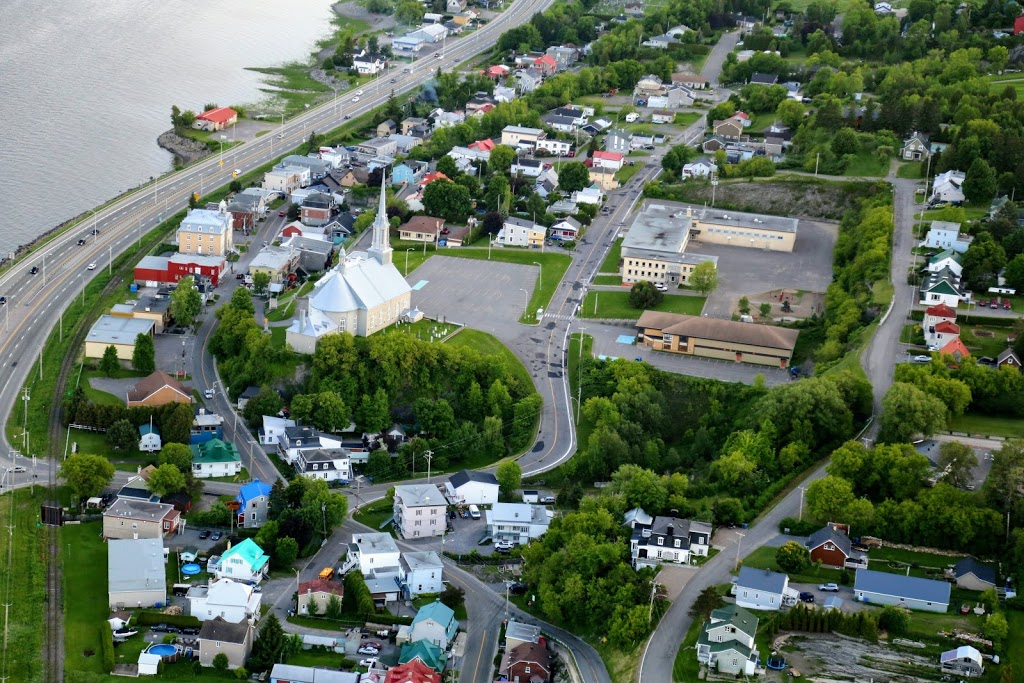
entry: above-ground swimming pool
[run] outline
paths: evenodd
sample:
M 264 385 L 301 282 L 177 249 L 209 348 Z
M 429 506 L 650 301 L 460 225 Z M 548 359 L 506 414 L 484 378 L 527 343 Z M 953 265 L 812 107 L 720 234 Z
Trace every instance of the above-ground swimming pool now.
M 163 657 L 169 657 L 178 654 L 178 649 L 175 645 L 169 644 L 154 644 L 148 648 L 147 652 L 153 654 Z

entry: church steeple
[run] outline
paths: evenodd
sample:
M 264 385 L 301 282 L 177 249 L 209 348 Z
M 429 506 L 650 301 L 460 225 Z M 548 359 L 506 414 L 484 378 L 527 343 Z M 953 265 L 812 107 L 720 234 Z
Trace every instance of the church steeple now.
M 382 169 L 381 184 L 381 190 L 378 210 L 372 228 L 372 243 L 368 253 L 382 265 L 392 265 L 392 249 L 389 242 L 389 232 L 390 228 L 386 211 L 386 197 L 385 193 L 386 183 L 386 174 Z

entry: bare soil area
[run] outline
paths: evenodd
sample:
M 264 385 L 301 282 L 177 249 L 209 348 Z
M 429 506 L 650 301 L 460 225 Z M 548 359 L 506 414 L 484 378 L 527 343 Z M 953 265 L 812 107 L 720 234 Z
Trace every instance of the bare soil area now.
M 914 653 L 906 648 L 896 648 L 883 642 L 873 643 L 858 639 L 835 635 L 817 635 L 789 634 L 776 639 L 776 645 L 782 647 L 788 665 L 798 670 L 802 675 L 821 683 L 837 683 L 841 681 L 872 681 L 876 683 L 915 683 L 921 681 L 939 680 L 941 675 L 936 658 Z M 767 680 L 791 680 L 786 673 L 771 671 Z

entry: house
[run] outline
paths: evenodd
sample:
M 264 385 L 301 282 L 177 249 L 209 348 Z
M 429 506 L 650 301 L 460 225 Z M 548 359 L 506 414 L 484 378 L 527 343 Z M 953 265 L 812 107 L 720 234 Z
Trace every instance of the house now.
M 352 56 L 352 67 L 356 69 L 358 73 L 362 75 L 371 74 L 376 74 L 385 69 L 387 65 L 387 60 L 383 55 L 379 54 L 370 53 L 364 49 Z
M 446 7 L 447 14 L 458 14 L 466 11 L 467 5 L 466 0 L 447 0 Z
M 932 193 L 930 199 L 932 201 L 944 201 L 952 203 L 962 203 L 965 199 L 962 188 L 966 177 L 966 173 L 955 170 L 950 170 L 936 176 L 932 184 Z
M 975 677 L 984 674 L 984 668 L 982 656 L 978 649 L 972 646 L 960 646 L 952 650 L 942 652 L 940 656 L 940 665 L 943 672 L 951 673 L 957 676 Z
M 341 187 L 346 188 L 350 188 L 368 184 L 369 180 L 369 170 L 365 167 L 353 167 L 344 173 L 338 182 Z
M 348 548 L 348 554 L 349 560 L 357 564 L 361 573 L 366 577 L 374 577 L 382 575 L 398 575 L 400 570 L 400 553 L 393 537 L 389 533 L 370 532 L 366 533 L 353 534 L 353 539 Z
M 591 156 L 593 160 L 593 168 L 597 168 L 608 169 L 614 171 L 619 171 L 622 167 L 624 163 L 625 155 L 621 153 L 609 152 L 597 150 L 593 152 Z
M 705 317 L 645 311 L 637 322 L 638 342 L 656 350 L 689 355 L 785 368 L 790 365 L 799 332 L 794 330 Z
M 414 55 L 418 53 L 425 47 L 427 42 L 425 38 L 417 33 L 410 33 L 404 36 L 394 38 L 391 44 L 393 51 L 397 54 Z
M 712 129 L 715 136 L 728 140 L 739 140 L 743 133 L 743 119 L 735 115 L 724 120 L 714 121 L 712 125 Z
M 537 141 L 535 148 L 535 152 L 546 152 L 552 155 L 559 156 L 567 156 L 571 157 L 574 155 L 573 148 L 573 142 L 569 140 L 564 140 L 548 139 L 544 138 Z
M 545 54 L 533 61 L 533 68 L 540 70 L 545 77 L 553 75 L 558 71 L 558 65 L 555 59 L 549 55 Z
M 542 161 L 535 159 L 517 157 L 512 163 L 510 167 L 510 172 L 512 176 L 522 176 L 536 178 L 544 171 L 544 165 Z
M 618 179 L 615 176 L 615 172 L 608 169 L 594 168 L 590 168 L 588 177 L 591 183 L 599 188 L 604 192 L 609 192 L 619 187 Z
M 642 43 L 643 46 L 658 49 L 667 49 L 672 45 L 681 43 L 675 36 L 667 34 L 660 34 L 662 35 L 653 36 Z
M 444 535 L 447 523 L 447 501 L 435 485 L 425 484 L 412 484 L 395 486 L 393 513 L 394 513 L 394 528 L 402 538 L 412 538 Z
M 203 112 L 195 117 L 193 124 L 193 128 L 206 131 L 218 131 L 237 123 L 238 115 L 236 111 L 230 108 L 224 107 L 217 107 Z
M 663 94 L 650 96 L 647 101 L 647 106 L 651 108 L 664 109 L 676 109 L 682 107 L 693 107 L 696 97 L 695 93 L 686 87 L 678 86 L 672 86 L 666 90 Z M 665 123 L 671 123 L 674 121 L 662 121 Z M 652 122 L 658 123 L 660 121 L 654 121 L 652 116 Z
M 367 155 L 376 156 L 380 155 L 393 156 L 397 151 L 397 143 L 387 137 L 378 136 L 357 144 L 357 152 Z
M 1012 347 L 1001 352 L 997 358 L 996 363 L 997 367 L 1007 366 L 1016 368 L 1019 370 L 1023 367 L 1020 359 L 1016 354 Z
M 532 68 L 517 72 L 516 87 L 523 94 L 527 94 L 531 93 L 542 84 L 544 77 L 543 72 L 537 68 L 531 67 Z
M 420 242 L 435 243 L 444 228 L 445 223 L 444 219 L 423 215 L 412 217 L 404 224 L 399 227 L 399 239 L 409 241 Z
M 295 461 L 303 450 L 314 450 L 318 449 L 339 450 L 344 447 L 344 439 L 340 436 L 320 432 L 314 427 L 306 425 L 293 425 L 286 427 L 279 437 L 279 451 L 283 459 L 290 464 L 294 465 Z
M 397 185 L 409 185 L 417 183 L 421 180 L 427 168 L 426 163 L 411 160 L 407 160 L 393 168 L 392 175 L 392 184 Z
M 154 321 L 154 334 L 162 334 L 171 321 L 170 308 L 171 301 L 170 296 L 156 295 L 142 295 L 137 298 L 131 312 L 131 317 L 138 319 L 148 319 Z
M 412 135 L 415 130 L 420 129 L 429 129 L 429 124 L 428 119 L 416 117 L 408 117 L 401 122 L 401 127 L 400 132 L 404 135 Z
M 270 245 L 263 247 L 253 258 L 248 267 L 248 274 L 254 276 L 260 273 L 268 275 L 272 284 L 283 284 L 296 269 L 298 265 L 298 252 L 289 245 L 274 246 Z
M 447 30 L 444 26 L 437 24 L 426 24 L 421 26 L 413 33 L 423 37 L 428 43 L 440 43 L 447 35 Z M 463 10 L 457 10 L 461 12 Z
M 576 203 L 570 199 L 559 199 L 548 207 L 549 214 L 550 213 L 557 216 L 564 216 L 576 213 L 578 208 Z
M 505 651 L 500 664 L 498 672 L 502 679 L 508 681 L 519 681 L 533 683 L 547 683 L 551 678 L 551 663 L 545 640 L 541 639 L 538 643 L 523 643 Z
M 940 356 L 949 355 L 957 362 L 964 358 L 969 357 L 970 353 L 963 341 L 958 336 L 951 339 L 938 349 Z
M 304 448 L 299 450 L 293 464 L 296 470 L 300 475 L 310 479 L 319 479 L 329 482 L 335 482 L 348 483 L 351 477 L 349 452 L 342 448 L 331 449 L 319 448 Z
M 444 591 L 443 578 L 443 564 L 439 555 L 434 551 L 424 551 L 420 552 L 406 552 L 401 554 L 399 579 L 402 591 L 402 598 L 409 601 L 423 594 L 437 594 Z
M 957 316 L 956 310 L 944 304 L 938 304 L 927 308 L 923 318 L 922 325 L 926 338 L 930 333 L 934 333 L 934 328 L 941 323 L 955 323 Z
M 942 613 L 949 609 L 951 583 L 864 569 L 855 572 L 854 593 L 856 599 L 862 602 L 883 605 L 894 605 L 905 608 Z
M 697 556 L 707 557 L 709 551 L 712 529 L 709 523 L 671 517 L 657 516 L 648 524 L 633 523 L 630 545 L 631 556 L 634 567 L 638 569 L 647 566 L 655 567 L 662 562 L 681 564 L 689 564 Z
M 391 119 L 387 119 L 376 126 L 376 134 L 378 137 L 385 138 L 392 134 L 396 133 L 398 131 L 398 127 L 395 121 Z
M 681 85 L 696 90 L 702 90 L 708 88 L 709 83 L 707 79 L 697 75 L 686 73 L 672 73 L 671 80 L 673 84 Z
M 736 599 L 736 605 L 747 609 L 770 610 L 779 611 L 784 604 L 795 604 L 796 592 L 788 587 L 789 580 L 787 575 L 769 570 L 742 566 L 739 575 L 733 579 L 731 593 Z
M 235 500 L 238 505 L 236 524 L 239 528 L 259 528 L 266 520 L 270 494 L 272 486 L 257 479 L 242 486 Z
M 241 473 L 242 467 L 238 451 L 233 443 L 222 441 L 218 437 L 204 442 L 190 446 L 192 453 L 192 472 L 194 477 L 202 479 L 216 477 L 234 476 Z
M 650 74 L 638 80 L 635 90 L 635 94 L 638 98 L 645 99 L 653 95 L 658 95 L 664 93 L 666 89 L 664 83 L 661 78 L 656 75 Z
M 346 672 L 322 668 L 301 666 L 275 663 L 270 673 L 270 683 L 360 683 L 360 673 Z M 365 673 L 362 678 L 363 681 L 370 681 Z
M 162 539 L 158 537 L 152 538 L 108 540 L 108 603 L 111 609 L 140 608 L 145 607 L 162 606 L 167 603 L 166 586 L 166 561 Z
M 442 683 L 442 678 L 440 673 L 432 668 L 420 658 L 414 658 L 410 661 L 391 668 L 387 672 L 382 683 Z
M 250 655 L 252 650 L 255 628 L 247 621 L 232 623 L 223 619 L 218 616 L 203 623 L 198 636 L 199 646 L 199 662 L 206 667 L 212 667 L 214 658 L 219 654 L 225 654 L 228 659 L 228 668 L 235 669 L 244 666 Z
M 261 593 L 256 591 L 253 586 L 228 579 L 213 580 L 208 586 L 193 586 L 186 595 L 189 602 L 189 614 L 202 622 L 217 617 L 231 623 L 258 620 L 260 613 Z
M 728 605 L 711 612 L 709 619 L 703 625 L 696 646 L 698 661 L 721 674 L 753 676 L 756 670 L 759 656 L 754 640 L 758 625 L 758 619 L 748 611 L 736 605 Z
M 325 225 L 330 222 L 331 216 L 335 207 L 335 203 L 333 197 L 325 193 L 317 192 L 309 195 L 302 202 L 300 210 L 300 221 L 305 225 L 315 227 Z
M 176 236 L 179 254 L 187 254 L 226 256 L 233 248 L 233 239 L 232 216 L 227 210 L 227 203 L 222 201 L 217 211 L 205 209 L 190 209 L 177 230 Z
M 159 502 L 159 497 L 148 490 L 148 485 L 144 476 L 137 475 L 130 478 L 117 492 L 117 499 L 155 503 Z M 140 472 L 146 473 L 145 469 Z
M 455 618 L 454 611 L 438 599 L 420 608 L 413 619 L 409 631 L 410 635 L 409 642 L 426 641 L 444 650 L 448 649 L 458 630 L 458 622 Z
M 945 268 L 939 271 L 930 272 L 920 286 L 920 303 L 929 306 L 939 303 L 955 308 L 961 300 L 970 301 L 970 294 L 962 287 L 960 277 L 950 268 Z
M 506 246 L 537 247 L 542 245 L 546 231 L 544 227 L 529 220 L 512 217 L 507 217 L 504 222 L 503 226 L 494 240 Z
M 177 492 L 164 495 L 160 499 L 160 503 L 169 504 L 177 511 L 182 514 L 186 514 L 191 511 L 192 505 L 192 496 L 185 492 Z
M 648 527 L 653 524 L 654 518 L 643 510 L 641 507 L 636 507 L 624 513 L 624 520 L 623 524 L 633 529 L 644 526 Z
M 289 166 L 277 165 L 265 174 L 263 179 L 262 188 L 267 191 L 277 192 L 286 195 L 299 188 L 310 185 L 310 174 L 309 169 Z
M 144 256 L 134 268 L 134 278 L 137 284 L 148 287 L 157 287 L 162 283 L 172 285 L 176 284 L 186 277 L 193 277 L 198 284 L 207 283 L 212 287 L 217 287 L 227 266 L 226 258 L 222 256 L 174 253 L 170 256 Z
M 259 395 L 260 387 L 251 385 L 244 389 L 242 393 L 240 393 L 237 399 L 236 404 L 238 411 L 243 411 L 249 400 Z
M 603 191 L 599 188 L 593 185 L 582 190 L 573 192 L 570 198 L 571 203 L 575 205 L 584 203 L 589 204 L 600 205 L 604 199 Z
M 1018 35 L 1024 32 L 1024 15 L 1020 15 L 1014 19 L 1013 30 L 1013 35 Z
M 960 233 L 960 223 L 941 221 L 932 221 L 928 232 L 922 246 L 941 250 L 951 249 L 960 254 L 965 253 L 973 240 L 972 236 Z
M 996 570 L 983 564 L 972 557 L 968 556 L 960 560 L 954 565 L 953 572 L 957 586 L 966 590 L 983 591 L 996 586 Z
M 197 407 L 190 430 L 190 444 L 195 445 L 209 441 L 213 439 L 223 439 L 223 417 L 215 413 L 211 413 L 207 412 L 205 407 Z
M 495 503 L 490 510 L 485 510 L 485 517 L 487 533 L 496 541 L 507 540 L 520 545 L 524 545 L 546 533 L 550 520 L 547 509 L 542 506 L 523 503 Z
M 538 141 L 546 137 L 545 131 L 538 129 L 512 125 L 508 125 L 502 130 L 501 139 L 501 144 L 513 147 L 522 145 L 531 147 L 535 146 Z
M 874 5 L 874 12 L 881 16 L 886 16 L 893 13 L 893 9 L 891 3 L 882 1 L 883 2 L 876 2 Z
M 118 497 L 103 513 L 103 537 L 109 539 L 161 539 L 176 532 L 180 522 L 180 514 L 172 505 L 129 498 Z
M 433 670 L 439 674 L 444 670 L 446 660 L 444 650 L 426 640 L 407 642 L 401 646 L 399 657 L 399 663 L 404 665 L 418 661 L 423 665 Z
M 101 315 L 91 327 L 86 337 L 85 344 L 85 357 L 90 358 L 102 358 L 108 346 L 113 346 L 117 352 L 118 359 L 124 361 L 131 361 L 134 351 L 136 339 L 139 334 L 153 335 L 154 321 L 147 319 L 141 319 L 108 315 Z
M 705 158 L 701 158 L 692 162 L 686 163 L 682 168 L 682 179 L 695 178 L 709 178 L 718 171 L 717 165 L 709 159 Z
M 962 258 L 960 253 L 950 248 L 942 251 L 928 258 L 926 269 L 927 272 L 939 272 L 947 268 L 951 270 L 956 276 L 962 276 Z
M 928 135 L 915 130 L 904 142 L 903 146 L 900 150 L 900 157 L 905 160 L 910 161 L 925 161 L 930 155 L 930 144 Z
M 841 526 L 830 523 L 810 535 L 805 545 L 812 561 L 827 566 L 843 569 L 858 569 L 867 567 L 867 558 L 863 553 L 855 552 L 852 547 L 852 543 L 847 534 Z
M 778 84 L 778 74 L 770 73 L 754 72 L 749 78 L 748 83 L 752 85 L 772 86 Z
M 925 342 L 929 349 L 936 348 L 944 348 L 951 340 L 959 338 L 960 329 L 957 324 L 947 321 L 942 321 L 932 326 L 924 329 Z
M 572 241 L 577 239 L 582 228 L 581 223 L 573 217 L 569 216 L 560 219 L 553 224 L 550 229 L 551 239 L 566 240 Z
M 558 71 L 563 71 L 574 65 L 579 60 L 579 51 L 574 45 L 570 45 L 552 46 L 547 48 L 546 53 L 556 61 Z
M 662 110 L 656 110 L 651 113 L 651 122 L 655 124 L 670 124 L 674 122 L 675 116 L 674 112 Z
M 331 597 L 336 597 L 339 601 L 343 598 L 344 590 L 341 583 L 318 578 L 313 580 L 304 582 L 298 585 L 296 613 L 302 615 L 317 614 L 324 614 Z M 316 606 L 311 610 L 310 605 Z
M 627 131 L 616 129 L 607 131 L 604 141 L 604 149 L 608 152 L 623 154 L 628 154 L 631 149 L 630 139 L 630 135 Z
M 299 257 L 295 268 L 309 274 L 321 272 L 330 267 L 331 260 L 335 247 L 333 240 L 327 240 L 304 236 L 294 236 L 284 244 L 289 248 Z
M 264 579 L 269 569 L 269 557 L 250 537 L 227 549 L 219 558 L 219 563 L 215 563 L 215 573 L 218 579 L 226 578 L 248 583 L 258 583 Z
M 451 503 L 459 505 L 492 505 L 498 501 L 499 485 L 494 474 L 486 472 L 471 470 L 462 470 L 451 476 L 445 484 L 446 493 Z
M 151 424 L 144 424 L 139 427 L 140 439 L 138 449 L 143 452 L 153 453 L 161 450 L 162 444 L 159 431 Z

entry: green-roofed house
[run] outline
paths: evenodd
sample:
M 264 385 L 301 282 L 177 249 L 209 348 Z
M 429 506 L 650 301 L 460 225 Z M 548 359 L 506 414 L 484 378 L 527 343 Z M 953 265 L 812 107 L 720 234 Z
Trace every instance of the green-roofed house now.
M 425 640 L 404 644 L 400 651 L 399 664 L 406 664 L 418 659 L 424 664 L 439 673 L 443 672 L 445 661 L 444 650 L 441 648 Z
M 226 578 L 245 583 L 258 583 L 265 578 L 269 568 L 269 556 L 251 539 L 246 539 L 240 543 L 228 549 L 222 556 L 210 558 L 208 570 L 215 574 L 218 579 Z
M 962 276 L 962 258 L 961 254 L 950 248 L 935 254 L 928 258 L 928 262 L 926 268 L 928 272 L 938 272 L 948 267 L 956 276 Z
M 242 468 L 239 454 L 234 444 L 215 438 L 205 442 L 191 445 L 193 475 L 197 478 L 206 478 L 238 475 Z
M 721 673 L 751 675 L 755 673 L 759 654 L 755 646 L 754 640 L 759 620 L 751 612 L 735 605 L 729 605 L 712 612 L 709 619 L 704 624 L 696 647 L 698 661 Z

